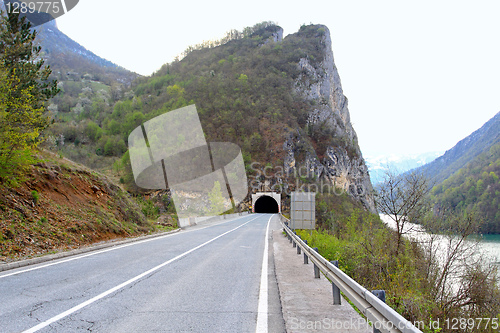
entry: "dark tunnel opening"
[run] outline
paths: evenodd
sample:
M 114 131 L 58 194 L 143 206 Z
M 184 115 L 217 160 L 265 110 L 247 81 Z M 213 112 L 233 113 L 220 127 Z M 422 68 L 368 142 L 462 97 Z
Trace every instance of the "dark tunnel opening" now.
M 279 208 L 278 204 L 275 199 L 269 196 L 261 196 L 260 198 L 256 200 L 254 209 L 255 213 L 279 213 Z

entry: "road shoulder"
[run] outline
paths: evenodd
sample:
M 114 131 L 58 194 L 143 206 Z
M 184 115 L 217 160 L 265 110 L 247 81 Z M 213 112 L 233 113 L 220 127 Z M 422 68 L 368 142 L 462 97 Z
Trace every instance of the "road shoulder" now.
M 286 332 L 334 332 L 343 333 L 348 332 L 371 333 L 372 329 L 366 322 L 349 304 L 343 297 L 341 305 L 333 305 L 332 285 L 322 274 L 320 279 L 314 278 L 313 263 L 304 264 L 303 254 L 298 255 L 296 250 L 285 236 L 281 230 L 274 230 L 272 234 L 273 244 L 274 260 L 276 271 L 276 276 L 281 300 L 283 317 L 286 325 Z
M 91 245 L 68 251 L 62 251 L 57 253 L 45 255 L 38 257 L 16 261 L 0 264 L 0 272 L 42 263 L 54 260 L 68 257 L 82 254 L 103 249 L 143 240 L 167 235 L 178 232 L 182 229 L 176 229 L 171 231 L 163 232 L 142 236 L 124 239 L 116 239 Z

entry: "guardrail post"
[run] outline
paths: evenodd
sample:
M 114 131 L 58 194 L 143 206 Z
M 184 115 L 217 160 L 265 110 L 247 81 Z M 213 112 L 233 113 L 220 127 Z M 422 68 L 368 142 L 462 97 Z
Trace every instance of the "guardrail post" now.
M 315 278 L 320 278 L 320 272 L 319 268 L 315 263 L 314 266 L 314 274 Z M 315 251 L 318 252 L 318 248 L 316 247 L 312 249 Z
M 300 255 L 301 253 L 301 249 L 299 245 L 297 243 L 297 254 Z M 298 235 L 299 239 L 301 239 L 300 235 L 299 237 Z
M 304 259 L 304 264 L 308 264 L 308 255 L 307 257 L 306 252 L 303 253 Z M 304 241 L 307 246 L 308 242 L 308 241 L 306 240 Z
M 340 289 L 332 282 L 333 300 L 333 304 L 336 305 L 341 305 L 341 298 Z M 339 264 L 338 260 L 332 260 L 334 261 L 330 261 L 334 266 L 338 268 L 338 264 Z
M 295 241 L 293 241 L 292 244 L 294 248 L 297 246 Z
M 373 294 L 383 302 L 385 303 L 386 301 L 386 297 L 385 290 L 373 290 L 372 293 Z M 373 329 L 373 333 L 381 333 L 381 331 L 376 328 L 374 323 Z

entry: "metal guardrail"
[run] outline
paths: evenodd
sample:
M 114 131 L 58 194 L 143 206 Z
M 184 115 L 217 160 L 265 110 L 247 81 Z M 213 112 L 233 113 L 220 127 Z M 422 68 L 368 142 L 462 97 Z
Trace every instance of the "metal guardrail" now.
M 297 249 L 297 253 L 304 252 L 304 263 L 311 259 L 315 266 L 315 276 L 319 277 L 319 270 L 321 270 L 334 286 L 334 299 L 337 298 L 338 302 L 334 300 L 334 304 L 340 304 L 340 297 L 336 295 L 335 288 L 340 289 L 344 294 L 367 318 L 373 324 L 374 332 L 409 333 L 423 333 L 420 330 L 371 292 L 362 286 L 318 253 L 317 250 L 310 247 L 298 236 L 297 236 L 283 220 L 290 221 L 281 215 L 281 222 L 290 240 Z

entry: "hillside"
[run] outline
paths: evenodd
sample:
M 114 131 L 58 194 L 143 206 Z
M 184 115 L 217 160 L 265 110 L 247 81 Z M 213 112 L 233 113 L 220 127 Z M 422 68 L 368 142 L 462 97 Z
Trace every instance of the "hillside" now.
M 46 60 L 46 64 L 51 66 L 55 78 L 59 81 L 74 80 L 77 78 L 82 79 L 85 75 L 90 76 L 92 80 L 101 82 L 107 85 L 111 85 L 116 82 L 128 85 L 139 75 L 129 71 L 107 60 L 100 57 L 82 46 L 60 31 L 55 20 L 37 27 L 38 34 L 37 40 L 42 49 L 42 56 Z
M 464 167 L 459 170 L 445 180 L 434 187 L 431 193 L 432 200 L 439 209 L 444 208 L 451 208 L 455 210 L 474 209 L 478 211 L 480 216 L 484 219 L 484 223 L 480 229 L 480 233 L 489 233 L 500 234 L 500 143 L 497 143 L 488 150 L 477 156 Z
M 445 154 L 432 162 L 420 168 L 418 168 L 438 183 L 443 181 L 452 175 L 482 153 L 488 151 L 491 147 L 500 142 L 500 112 L 478 129 L 470 135 L 459 142 L 451 149 L 445 152 Z
M 48 107 L 51 116 L 54 120 L 54 124 L 43 134 L 45 138 L 45 148 L 94 169 L 105 171 L 110 169 L 115 160 L 104 154 L 104 143 L 98 144 L 90 144 L 88 133 L 84 133 L 86 123 L 91 119 L 98 124 L 102 123 L 95 113 L 97 108 L 104 118 L 112 112 L 112 106 L 130 90 L 131 83 L 138 75 L 118 66 L 86 49 L 60 31 L 55 21 L 52 21 L 37 27 L 37 42 L 43 50 L 41 54 L 52 70 L 52 79 L 57 79 L 60 93 L 51 100 Z M 118 147 L 114 149 L 124 152 Z
M 299 31 L 284 38 L 282 29 L 274 24 L 267 22 L 246 29 L 243 33 L 233 32 L 218 46 L 209 45 L 191 48 L 182 60 L 165 65 L 151 77 L 138 79 L 133 82 L 134 95 L 115 103 L 111 116 L 102 121 L 99 131 L 111 135 L 122 134 L 117 140 L 126 140 L 128 133 L 142 122 L 174 109 L 192 104 L 196 105 L 208 141 L 231 142 L 239 145 L 242 149 L 247 170 L 254 192 L 258 188 L 276 189 L 287 192 L 314 183 L 323 184 L 325 189 L 339 188 L 344 190 L 370 210 L 374 210 L 370 178 L 357 141 L 357 137 L 350 121 L 347 99 L 343 94 L 339 76 L 334 62 L 329 31 L 327 27 L 320 25 L 302 26 Z M 121 163 L 122 180 L 131 188 L 133 184 L 126 154 Z M 267 177 L 257 177 L 265 169 Z
M 484 221 L 480 233 L 500 233 L 500 183 L 499 179 L 500 173 L 500 113 L 498 113 L 479 129 L 458 143 L 441 157 L 419 169 L 429 176 L 436 183 L 431 193 L 431 198 L 436 210 L 451 209 L 456 211 L 469 210 L 476 210 Z
M 41 255 L 55 251 L 70 249 L 106 240 L 143 234 L 164 228 L 156 224 L 159 210 L 146 199 L 132 197 L 110 178 L 97 171 L 72 161 L 72 157 L 81 157 L 80 161 L 88 162 L 87 166 L 100 166 L 101 171 L 106 171 L 114 161 L 95 154 L 94 148 L 91 155 L 78 148 L 86 146 L 75 141 L 74 123 L 81 118 L 80 112 L 88 106 L 86 102 L 96 98 L 106 106 L 118 100 L 138 75 L 119 67 L 87 50 L 58 30 L 56 23 L 52 21 L 36 28 L 38 33 L 35 41 L 42 49 L 40 55 L 53 71 L 51 79 L 57 79 L 61 92 L 48 102 L 48 110 L 53 124 L 42 134 L 45 149 L 35 151 L 40 161 L 29 168 L 27 179 L 14 186 L 0 186 L 0 262 Z
M 152 224 L 148 222 L 137 203 L 128 194 L 106 177 L 81 165 L 47 152 L 39 152 L 42 161 L 31 167 L 27 181 L 15 188 L 0 187 L 0 262 L 13 259 L 36 256 L 59 250 L 74 248 L 100 241 L 143 234 L 156 230 Z

